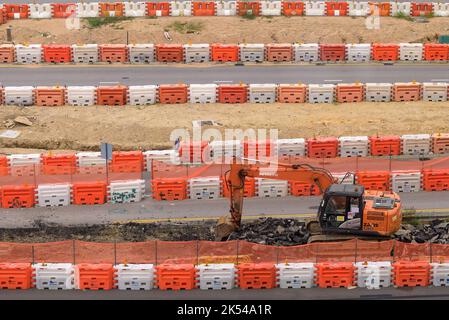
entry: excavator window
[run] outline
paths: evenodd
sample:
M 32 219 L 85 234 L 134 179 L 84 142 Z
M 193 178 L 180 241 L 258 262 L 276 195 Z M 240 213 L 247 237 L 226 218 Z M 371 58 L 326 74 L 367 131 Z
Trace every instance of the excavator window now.
M 339 228 L 356 229 L 360 229 L 361 223 L 361 214 L 360 197 L 342 196 L 338 195 L 334 195 L 329 197 L 325 205 L 324 212 L 322 219 L 323 219 L 327 228 Z

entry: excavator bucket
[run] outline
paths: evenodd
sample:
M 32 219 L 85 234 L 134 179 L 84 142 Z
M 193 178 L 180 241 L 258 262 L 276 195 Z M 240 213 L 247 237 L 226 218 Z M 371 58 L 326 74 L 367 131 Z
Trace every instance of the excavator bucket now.
M 221 216 L 223 217 L 220 217 L 217 224 L 215 228 L 215 237 L 216 241 L 226 241 L 231 233 L 235 231 L 237 227 L 230 218 L 231 217 L 225 216 Z

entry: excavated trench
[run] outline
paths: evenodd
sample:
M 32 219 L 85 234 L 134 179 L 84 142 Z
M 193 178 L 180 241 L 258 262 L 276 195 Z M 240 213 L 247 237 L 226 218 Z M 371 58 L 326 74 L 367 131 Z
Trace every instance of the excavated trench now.
M 0 242 L 47 242 L 67 240 L 78 240 L 100 242 L 138 242 L 148 240 L 179 241 L 202 240 L 214 240 L 214 233 L 215 221 L 206 220 L 198 222 L 183 222 L 133 223 L 100 225 L 66 226 L 44 223 L 36 220 L 32 228 L 16 228 L 12 229 L 0 228 Z M 256 220 L 244 222 L 240 230 L 231 234 L 230 240 L 245 240 L 256 243 L 272 245 L 282 245 L 287 246 L 307 243 L 309 235 L 305 228 L 304 222 L 296 219 L 284 219 L 263 218 Z M 439 243 L 449 243 L 449 222 L 442 220 L 434 220 L 419 224 L 403 224 L 400 230 L 396 233 L 395 238 L 400 241 L 422 243 L 426 242 Z

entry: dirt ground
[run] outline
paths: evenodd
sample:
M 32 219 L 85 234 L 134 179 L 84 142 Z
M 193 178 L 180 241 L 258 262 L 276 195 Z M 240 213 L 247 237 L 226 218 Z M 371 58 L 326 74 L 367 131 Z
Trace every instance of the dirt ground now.
M 279 138 L 286 138 L 324 136 L 427 133 L 449 132 L 449 103 L 417 102 L 391 103 L 322 104 L 252 104 L 234 105 L 222 104 L 200 105 L 157 105 L 142 107 L 129 106 L 123 107 L 103 107 L 99 106 L 85 107 L 0 107 L 0 125 L 6 120 L 22 115 L 35 119 L 32 127 L 17 126 L 12 129 L 22 132 L 17 139 L 0 139 L 0 153 L 23 152 L 31 152 L 28 148 L 47 150 L 97 150 L 101 141 L 112 143 L 117 150 L 130 150 L 138 148 L 153 149 L 172 147 L 170 140 L 171 130 L 179 128 L 192 129 L 192 120 L 214 120 L 223 125 L 213 127 L 222 130 L 226 128 L 252 129 L 267 128 L 279 129 Z
M 66 43 L 70 44 L 85 43 L 126 43 L 126 31 L 129 31 L 129 43 L 163 43 L 170 42 L 165 39 L 163 34 L 164 30 L 169 30 L 173 43 L 229 43 L 244 42 L 255 43 L 306 42 L 349 43 L 372 42 L 436 42 L 438 35 L 449 34 L 449 19 L 445 17 L 430 18 L 427 23 L 420 23 L 392 17 L 380 17 L 380 30 L 369 30 L 365 25 L 365 17 L 259 17 L 253 20 L 236 17 L 163 17 L 161 18 L 136 18 L 94 28 L 90 30 L 85 20 L 81 20 L 81 30 L 68 30 L 64 19 L 26 20 L 12 20 L 0 27 L 0 42 L 5 40 L 6 34 L 5 30 L 10 24 L 13 28 L 13 40 L 17 43 Z M 194 33 L 178 32 L 173 23 L 191 23 L 200 24 Z

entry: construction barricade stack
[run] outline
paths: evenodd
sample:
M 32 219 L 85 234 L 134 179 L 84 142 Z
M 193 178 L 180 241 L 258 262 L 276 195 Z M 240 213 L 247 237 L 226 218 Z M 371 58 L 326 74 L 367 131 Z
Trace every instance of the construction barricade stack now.
M 107 197 L 107 187 L 105 182 L 76 182 L 78 183 L 73 183 L 72 188 L 72 203 L 76 205 L 89 205 L 102 204 L 106 203 Z
M 425 261 L 397 261 L 393 263 L 393 272 L 394 284 L 399 287 L 406 287 L 427 286 L 429 285 L 430 277 L 430 266 L 429 262 Z
M 153 44 L 131 44 L 127 45 L 128 49 L 129 62 L 134 63 L 142 63 L 146 64 L 151 63 L 155 61 L 155 49 Z
M 386 44 L 374 43 L 371 45 L 372 51 L 372 60 L 377 61 L 395 61 L 399 59 L 399 45 L 395 44 Z
M 311 103 L 332 103 L 334 102 L 335 94 L 335 85 L 333 84 L 309 84 L 308 87 L 308 102 Z
M 148 105 L 155 104 L 158 99 L 158 87 L 155 85 L 140 85 L 142 86 L 136 85 L 138 86 L 128 86 L 128 104 L 133 105 Z
M 147 11 L 146 2 L 141 1 L 143 2 L 123 2 L 124 8 L 123 7 L 124 12 L 124 16 L 129 17 L 142 17 L 146 16 Z
M 219 1 L 215 3 L 216 9 L 216 15 L 219 16 L 236 16 L 237 14 L 237 1 L 231 0 L 232 1 L 225 0 L 227 1 Z
M 343 136 L 339 138 L 339 153 L 340 157 L 364 157 L 368 156 L 369 152 L 369 140 L 367 136 Z
M 66 86 L 66 104 L 73 106 L 91 106 L 96 104 L 96 87 L 92 86 Z
M 71 204 L 71 185 L 67 183 L 60 183 L 56 184 L 39 184 L 36 189 L 36 205 L 40 207 L 52 207 L 67 206 Z
M 239 60 L 243 62 L 263 62 L 265 59 L 265 45 L 263 44 L 250 44 L 242 43 L 244 44 L 239 44 Z
M 351 16 L 362 16 L 364 17 L 370 14 L 370 7 L 369 3 L 365 1 L 359 2 L 352 1 L 348 3 L 348 15 Z
M 428 134 L 410 134 L 401 136 L 402 148 L 402 155 L 424 155 L 428 154 L 431 148 L 431 136 Z
M 364 101 L 364 88 L 363 84 L 357 83 L 353 83 L 355 84 L 337 84 L 336 89 L 336 98 L 337 102 L 342 103 L 353 103 L 360 102 Z
M 156 52 L 156 58 L 158 62 L 167 62 L 165 63 L 174 62 L 181 62 L 184 60 L 184 56 L 183 47 L 181 44 L 157 44 L 156 46 L 155 44 Z
M 360 171 L 356 173 L 356 180 L 357 184 L 361 185 L 367 190 L 388 191 L 390 188 L 390 173 L 387 171 L 368 171 L 364 172 Z
M 118 290 L 150 290 L 154 288 L 155 284 L 155 269 L 153 264 L 120 264 L 115 266 L 114 265 L 115 273 L 115 279 Z
M 389 16 L 390 14 L 390 2 L 369 2 L 370 10 L 370 15 Z
M 308 44 L 294 44 L 293 46 L 294 60 L 296 62 L 315 62 L 319 60 L 320 60 L 320 48 L 319 44 L 315 43 L 310 43 Z
M 234 264 L 228 263 L 223 263 L 221 264 L 201 264 L 196 266 L 197 280 L 199 289 L 204 290 L 222 290 L 231 289 L 235 287 L 236 275 L 236 269 Z
M 237 3 L 237 14 L 240 16 L 245 16 L 250 15 L 259 16 L 260 14 L 260 2 L 258 1 L 252 1 L 238 0 Z
M 0 289 L 30 289 L 32 286 L 32 268 L 30 263 L 0 263 Z
M 108 186 L 108 203 L 128 203 L 141 202 L 145 194 L 145 180 L 139 179 L 134 180 L 128 180 L 112 181 Z
M 32 265 L 33 271 L 33 279 L 34 285 L 37 289 L 56 290 L 68 290 L 76 288 L 74 284 L 75 279 L 74 274 L 74 265 L 70 263 L 37 263 Z
M 187 63 L 198 63 L 209 62 L 210 60 L 210 49 L 209 44 L 185 44 L 184 46 L 183 44 L 184 52 L 184 61 Z
M 396 16 L 401 15 L 410 16 L 411 14 L 411 3 L 409 2 L 390 2 L 390 16 Z
M 237 62 L 239 59 L 239 46 L 235 44 L 211 44 L 211 49 L 212 61 L 221 62 Z
M 398 102 L 409 101 L 417 101 L 421 99 L 421 84 L 419 83 L 414 82 L 411 82 L 407 83 L 395 83 L 393 86 L 393 91 L 394 101 Z
M 367 62 L 371 60 L 371 44 L 346 44 L 346 61 L 351 62 Z
M 338 139 L 334 137 L 315 137 L 317 138 L 307 139 L 307 154 L 309 158 L 334 158 L 338 156 L 339 143 Z
M 34 89 L 34 101 L 37 106 L 61 106 L 65 105 L 65 92 L 66 88 L 57 86 L 51 87 L 47 87 L 39 86 Z
M 115 151 L 112 153 L 112 157 L 111 166 L 112 172 L 136 172 L 138 173 L 143 171 L 144 166 L 143 159 L 143 155 L 141 151 Z
M 391 171 L 391 190 L 394 192 L 417 192 L 421 190 L 421 171 L 406 171 Z
M 0 63 L 13 63 L 15 60 L 15 48 L 13 44 L 0 44 Z
M 218 87 L 218 103 L 229 103 L 233 104 L 238 103 L 246 103 L 248 98 L 248 86 L 245 84 L 236 85 L 232 84 L 220 84 Z
M 422 100 L 425 101 L 440 102 L 447 101 L 448 95 L 448 84 L 446 83 L 434 83 L 424 82 L 422 85 Z
M 27 19 L 29 16 L 29 5 L 27 4 L 5 4 L 7 3 L 3 4 L 3 8 L 5 9 L 7 19 L 11 20 L 16 19 Z
M 314 263 L 307 262 L 299 263 L 288 263 L 284 263 L 276 264 L 277 274 L 277 283 L 279 287 L 284 289 L 295 288 L 313 288 L 316 284 L 316 274 L 315 267 Z
M 42 46 L 43 50 L 43 57 L 44 62 L 51 63 L 68 63 L 72 61 L 71 52 L 71 47 L 68 45 L 55 45 L 49 44 L 51 45 L 44 45 Z
M 19 186 L 15 185 L 4 185 L 0 187 L 0 191 L 1 207 L 4 208 L 30 208 L 34 206 L 35 202 L 35 185 L 23 185 Z
M 151 181 L 153 198 L 156 200 L 165 200 L 169 201 L 178 200 L 183 200 L 187 198 L 187 184 L 185 179 L 176 179 L 162 178 L 160 179 L 154 179 Z
M 326 1 L 326 12 L 327 16 L 344 16 L 348 15 L 349 3 L 344 1 L 335 1 L 337 2 Z
M 39 3 L 31 3 L 33 4 L 29 4 L 29 18 L 32 19 L 48 19 L 52 18 L 53 14 L 53 9 L 51 4 L 49 3 L 37 4 Z
M 373 156 L 384 156 L 401 155 L 401 140 L 400 136 L 391 135 L 385 136 L 381 136 L 376 135 L 376 136 L 369 136 L 370 150 L 370 154 Z
M 305 103 L 307 96 L 307 86 L 304 84 L 297 83 L 299 84 L 279 84 L 277 87 L 277 101 L 283 103 Z
M 282 11 L 282 1 L 278 0 L 261 0 L 260 3 L 260 15 L 265 16 L 280 16 Z
M 83 290 L 110 290 L 115 288 L 114 277 L 114 269 L 112 264 L 95 264 L 83 263 L 75 265 L 75 288 Z
M 437 2 L 438 3 L 433 3 L 433 12 L 435 16 L 444 17 L 448 17 L 449 15 L 449 3 L 445 3 Z
M 77 7 L 75 3 L 52 3 L 53 17 L 56 18 L 67 18 L 76 14 Z
M 284 197 L 289 194 L 289 186 L 288 181 L 262 178 L 255 178 L 255 187 L 256 185 L 255 192 L 256 196 L 260 198 L 269 198 Z
M 99 45 L 99 52 L 100 60 L 101 62 L 116 63 L 123 63 L 128 62 L 128 53 L 127 46 L 122 44 L 101 44 L 103 45 Z
M 97 63 L 99 60 L 99 51 L 98 46 L 99 45 L 95 44 L 75 45 L 75 44 L 71 46 L 72 48 L 72 52 L 73 62 L 78 63 Z
M 402 61 L 421 61 L 423 58 L 423 44 L 421 43 L 400 43 L 399 46 L 399 59 Z
M 325 16 L 327 7 L 325 2 L 323 1 L 305 1 L 305 15 L 308 16 Z
M 422 169 L 422 183 L 424 191 L 449 191 L 449 169 Z
M 288 62 L 292 61 L 293 57 L 292 50 L 292 45 L 288 43 L 280 43 L 278 44 L 267 44 L 266 47 L 266 61 L 275 62 Z
M 102 17 L 114 17 L 123 16 L 124 14 L 124 3 L 122 2 L 99 2 L 99 16 Z
M 422 3 L 412 2 L 411 5 L 411 16 L 428 16 L 433 15 L 433 3 L 431 2 Z
M 86 3 L 82 2 L 81 3 L 77 3 L 77 8 L 76 13 L 77 17 L 82 18 L 91 18 L 98 17 L 100 14 L 100 6 L 98 2 L 90 2 Z
M 173 16 L 191 16 L 192 14 L 192 2 L 190 1 L 180 1 L 182 2 L 175 1 L 171 1 L 170 4 L 170 15 Z
M 251 84 L 250 83 L 248 93 L 249 91 L 249 102 L 252 103 L 272 103 L 276 102 L 276 94 L 277 88 L 276 84 Z
M 393 85 L 389 83 L 366 83 L 365 86 L 365 101 L 370 102 L 387 102 L 391 101 L 393 95 L 392 92 Z
M 37 167 L 41 162 L 41 154 L 12 154 L 7 156 L 10 172 L 12 176 L 34 176 Z
M 173 104 L 178 104 L 187 103 L 188 99 L 188 94 L 187 85 L 183 84 L 168 85 L 162 85 L 162 83 L 159 87 L 159 95 L 158 93 L 159 101 L 160 103 Z
M 192 15 L 195 16 L 214 16 L 215 14 L 215 2 L 213 1 L 192 1 Z
M 189 87 L 189 95 L 190 103 L 214 103 L 216 102 L 217 94 L 217 85 L 215 84 L 190 84 Z
M 205 199 L 218 199 L 222 194 L 222 180 L 218 177 L 198 177 L 196 178 L 190 178 L 188 181 L 188 194 L 190 199 L 202 200 Z
M 443 133 L 434 133 L 431 138 L 432 140 L 432 152 L 435 154 L 442 154 L 449 153 L 449 134 Z
M 320 47 L 320 60 L 323 61 L 336 62 L 341 61 L 345 61 L 346 59 L 346 48 L 345 44 L 321 44 Z
M 42 61 L 42 46 L 39 44 L 21 45 L 19 44 L 15 46 L 16 58 L 16 62 L 19 63 L 24 64 L 28 64 L 41 63 Z
M 76 167 L 76 154 L 43 154 L 41 158 L 42 164 L 41 169 L 43 174 L 52 175 L 70 175 L 75 173 Z
M 237 265 L 237 280 L 238 286 L 242 289 L 268 289 L 276 287 L 276 268 L 274 264 L 268 263 L 242 263 Z
M 430 276 L 431 280 L 430 284 L 436 287 L 444 287 L 449 286 L 449 263 L 447 262 L 434 262 L 430 264 L 431 266 L 431 272 Z
M 169 16 L 170 14 L 170 2 L 166 1 L 163 1 L 159 2 L 146 2 L 147 11 L 146 11 L 148 16 L 154 16 L 158 17 L 165 16 Z
M 8 87 L 4 87 L 4 105 L 30 106 L 34 104 L 34 88 L 31 86 L 27 86 L 15 87 L 12 86 Z
M 392 282 L 392 266 L 390 261 L 368 261 L 364 262 L 359 262 L 355 263 L 356 269 L 356 275 L 357 287 L 363 288 L 374 289 L 378 289 L 388 287 L 390 287 Z
M 97 105 L 117 106 L 121 106 L 127 104 L 127 86 L 118 85 L 116 86 L 98 86 L 96 91 L 96 101 Z
M 244 197 L 254 197 L 256 194 L 256 190 L 255 179 L 253 178 L 248 178 L 248 176 L 245 180 L 244 185 L 244 194 L 243 192 Z M 229 198 L 230 196 L 230 192 L 229 185 L 227 184 L 224 176 L 222 176 L 223 194 L 224 197 Z
M 300 16 L 304 15 L 304 2 L 295 0 L 291 1 L 290 0 L 288 1 L 282 1 L 282 14 L 286 16 Z
M 321 263 L 316 263 L 317 285 L 321 288 L 339 288 L 343 287 L 347 288 L 355 285 L 355 266 L 350 262 L 323 262 Z
M 196 272 L 195 266 L 192 264 L 161 264 L 156 267 L 156 271 L 157 287 L 161 290 L 189 290 L 193 289 L 197 287 Z

